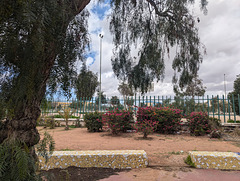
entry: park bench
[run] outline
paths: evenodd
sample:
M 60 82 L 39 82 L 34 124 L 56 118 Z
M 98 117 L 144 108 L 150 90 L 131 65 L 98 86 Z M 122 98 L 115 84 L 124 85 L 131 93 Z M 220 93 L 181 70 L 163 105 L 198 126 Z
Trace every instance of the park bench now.
M 190 151 L 189 154 L 193 163 L 194 163 L 196 168 L 214 169 L 229 170 L 240 170 L 240 153 L 228 152 L 216 152 L 198 151 Z
M 92 167 L 113 168 L 126 169 L 139 168 L 143 168 L 147 166 L 148 164 L 148 160 L 146 152 L 143 150 L 90 150 L 88 151 L 54 151 L 52 155 L 49 158 L 48 162 L 46 163 L 45 164 L 45 159 L 43 157 L 39 156 L 40 168 L 42 170 L 46 170 L 56 168 L 66 168 L 70 166 L 83 167 Z

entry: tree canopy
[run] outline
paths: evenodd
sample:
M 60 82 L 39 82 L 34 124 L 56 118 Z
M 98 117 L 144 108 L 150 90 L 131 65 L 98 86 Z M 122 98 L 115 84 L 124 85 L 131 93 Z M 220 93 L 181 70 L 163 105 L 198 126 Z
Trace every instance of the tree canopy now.
M 235 81 L 234 80 L 233 91 L 228 94 L 228 97 L 230 101 L 232 106 L 233 106 L 234 103 L 235 110 L 232 110 L 236 112 L 236 114 L 240 115 L 240 110 L 239 106 L 240 106 L 239 104 L 240 100 L 240 75 L 237 75 L 237 77 Z
M 83 98 L 92 98 L 94 94 L 96 91 L 98 84 L 99 84 L 97 74 L 95 74 L 91 71 L 86 68 L 86 66 L 85 62 L 84 62 L 79 74 L 75 83 L 75 91 L 78 99 Z
M 194 76 L 191 82 L 188 83 L 182 90 L 178 88 L 179 87 L 175 85 L 174 87 L 174 91 L 177 96 L 192 96 L 190 97 L 194 98 L 194 96 L 202 96 L 204 95 L 206 91 L 206 87 L 203 86 L 202 78 L 201 80 L 198 76 L 199 75 L 194 75 Z
M 182 0 L 178 1 L 166 0 L 142 0 L 138 1 L 134 0 L 112 0 L 113 8 L 111 16 L 110 29 L 113 36 L 113 41 L 115 46 L 112 61 L 113 70 L 118 78 L 124 81 L 127 80 L 129 84 L 134 86 L 135 89 L 139 87 L 141 88 L 141 92 L 147 92 L 147 88 L 154 79 L 161 80 L 164 78 L 165 59 L 171 48 L 176 48 L 176 54 L 171 67 L 176 71 L 173 78 L 173 83 L 178 83 L 181 88 L 188 84 L 191 80 L 193 76 L 197 72 L 202 61 L 202 54 L 201 50 L 204 48 L 200 41 L 196 24 L 200 20 L 193 15 L 191 10 L 189 7 L 196 2 L 193 0 Z M 200 1 L 201 8 L 205 14 L 207 12 L 206 6 L 208 1 L 204 0 Z M 133 57 L 131 50 L 134 44 L 138 49 L 138 54 Z
M 65 95 L 69 95 L 76 77 L 76 73 L 75 62 L 78 60 L 83 61 L 86 57 L 86 53 L 89 43 L 89 39 L 87 25 L 89 13 L 84 9 L 91 0 L 33 0 L 29 1 L 25 0 L 2 0 L 0 3 L 0 99 L 7 110 L 7 121 L 3 127 L 7 129 L 5 136 L 10 135 L 18 138 L 24 142 L 29 146 L 35 145 L 39 139 L 39 135 L 36 129 L 36 121 L 40 114 L 40 104 L 46 92 L 47 85 L 50 92 L 62 89 Z M 201 50 L 201 44 L 198 35 L 198 30 L 196 27 L 196 19 L 189 8 L 196 1 L 192 0 L 181 0 L 177 1 L 167 0 L 110 0 L 112 11 L 110 25 L 110 30 L 113 35 L 113 41 L 115 46 L 112 61 L 113 70 L 119 79 L 125 80 L 136 89 L 140 86 L 142 93 L 154 79 L 161 80 L 164 76 L 164 59 L 169 52 L 171 47 L 176 48 L 176 54 L 172 66 L 175 71 L 174 82 L 179 84 L 181 88 L 190 81 L 191 75 L 196 74 L 202 61 Z M 206 13 L 207 0 L 201 0 L 201 8 Z M 131 48 L 134 44 L 138 49 L 138 55 L 132 55 Z

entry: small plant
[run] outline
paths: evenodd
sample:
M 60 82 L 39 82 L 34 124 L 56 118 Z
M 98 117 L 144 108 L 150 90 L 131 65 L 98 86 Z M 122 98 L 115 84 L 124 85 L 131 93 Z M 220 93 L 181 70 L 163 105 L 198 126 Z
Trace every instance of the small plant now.
M 69 124 L 68 126 L 69 119 L 72 115 L 74 112 L 75 111 L 71 111 L 71 108 L 65 108 L 64 107 L 63 112 L 60 112 L 59 110 L 60 117 L 61 115 L 64 119 L 66 124 L 65 126 L 65 130 L 69 130 Z
M 55 122 L 53 117 L 49 117 L 51 118 L 47 118 L 45 119 L 46 125 L 46 127 L 50 127 L 48 128 L 53 129 L 55 128 Z
M 96 112 L 92 113 L 87 113 L 84 115 L 84 119 L 85 125 L 87 128 L 89 132 L 97 132 L 101 131 L 103 126 L 102 119 L 102 113 Z
M 55 148 L 55 143 L 52 136 L 49 133 L 45 132 L 44 135 L 43 139 L 39 141 L 40 142 L 36 145 L 37 155 L 42 156 L 45 160 L 45 162 L 48 162 L 49 154 L 50 156 L 53 152 Z
M 190 166 L 195 168 L 196 167 L 194 163 L 193 163 L 190 155 L 188 155 L 186 159 L 184 161 L 187 165 L 191 165 Z
M 81 122 L 78 118 L 75 122 L 75 127 L 78 128 L 82 127 Z

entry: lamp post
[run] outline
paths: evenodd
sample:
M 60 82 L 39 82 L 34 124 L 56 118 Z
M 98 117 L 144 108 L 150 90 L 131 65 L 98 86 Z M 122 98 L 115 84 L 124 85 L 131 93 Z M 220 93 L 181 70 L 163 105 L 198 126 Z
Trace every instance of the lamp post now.
M 99 34 L 100 40 L 100 83 L 99 98 L 99 113 L 101 109 L 101 68 L 102 54 L 102 43 L 103 35 L 101 34 Z

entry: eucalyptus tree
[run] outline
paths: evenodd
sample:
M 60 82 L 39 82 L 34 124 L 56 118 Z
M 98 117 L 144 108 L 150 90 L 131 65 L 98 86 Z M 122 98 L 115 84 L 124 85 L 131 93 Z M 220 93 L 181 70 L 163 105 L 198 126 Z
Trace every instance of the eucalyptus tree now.
M 7 120 L 2 127 L 0 142 L 10 135 L 11 137 L 18 138 L 29 146 L 35 145 L 39 140 L 39 136 L 36 126 L 36 121 L 40 114 L 40 105 L 46 91 L 46 86 L 52 92 L 56 91 L 60 87 L 66 95 L 70 95 L 70 91 L 74 81 L 73 77 L 76 77 L 75 60 L 84 60 L 89 41 L 87 29 L 87 18 L 89 14 L 85 9 L 90 0 L 18 0 L 14 1 L 2 0 L 0 2 L 0 96 L 7 111 Z M 178 82 L 181 87 L 187 84 L 192 74 L 196 73 L 202 60 L 201 51 L 201 46 L 196 25 L 196 17 L 193 16 L 189 7 L 194 4 L 195 0 L 181 0 L 177 1 L 169 0 L 110 0 L 112 8 L 110 27 L 115 47 L 112 62 L 113 69 L 117 77 L 122 80 L 127 80 L 135 89 L 139 86 L 144 93 L 144 87 L 149 84 L 155 79 L 160 80 L 164 77 L 164 58 L 169 52 L 171 47 L 176 48 L 176 54 L 172 66 L 175 71 L 174 82 Z M 133 44 L 139 48 L 136 59 L 132 58 L 131 48 Z M 201 9 L 206 10 L 207 0 L 201 0 Z M 179 73 L 180 75 L 179 79 L 176 78 Z
M 164 78 L 165 59 L 173 47 L 176 51 L 172 66 L 175 72 L 173 78 L 173 83 L 177 83 L 182 88 L 190 82 L 193 76 L 197 72 L 202 61 L 202 51 L 206 51 L 204 47 L 200 42 L 196 25 L 200 20 L 191 13 L 191 6 L 196 2 L 193 0 L 179 0 L 177 1 L 169 0 L 113 0 L 113 10 L 111 16 L 110 29 L 113 36 L 113 41 L 115 46 L 114 50 L 114 54 L 112 58 L 112 65 L 114 72 L 118 78 L 124 81 L 126 81 L 136 89 L 136 88 L 140 87 L 142 93 L 146 92 L 151 83 L 155 79 L 158 81 Z M 200 0 L 200 6 L 204 13 L 207 13 L 206 4 L 207 6 L 207 0 Z M 134 44 L 137 47 L 138 53 L 135 57 L 131 51 Z
M 198 75 L 193 75 L 195 76 L 191 79 L 193 80 L 189 82 L 184 88 L 180 89 L 179 88 L 176 84 L 174 87 L 174 91 L 177 96 L 191 96 L 193 100 L 194 98 L 194 96 L 204 96 L 204 95 L 206 91 L 206 87 L 204 86 L 203 85 L 202 79 L 200 79 Z
M 230 101 L 232 108 L 233 106 L 234 103 L 235 110 L 232 110 L 236 112 L 236 114 L 240 115 L 240 104 L 239 106 L 240 102 L 240 74 L 235 77 L 237 77 L 234 82 L 233 89 L 233 91 L 228 94 L 228 98 Z
M 80 100 L 80 98 L 91 99 L 96 91 L 98 84 L 99 86 L 98 78 L 97 74 L 95 74 L 91 71 L 87 69 L 85 62 L 84 62 L 76 81 L 74 86 L 75 88 L 75 92 L 77 96 L 78 100 Z

